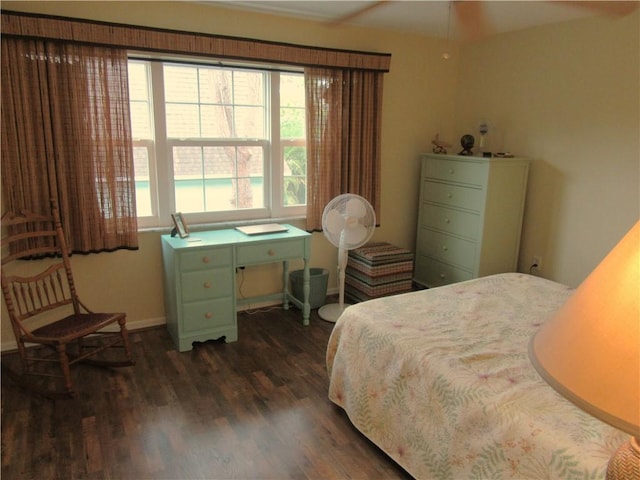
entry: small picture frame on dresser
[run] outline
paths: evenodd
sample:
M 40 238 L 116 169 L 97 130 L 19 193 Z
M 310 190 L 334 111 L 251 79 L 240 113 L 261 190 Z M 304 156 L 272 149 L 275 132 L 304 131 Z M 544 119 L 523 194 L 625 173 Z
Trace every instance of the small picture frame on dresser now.
M 181 238 L 187 238 L 189 235 L 189 230 L 187 224 L 184 219 L 182 213 L 178 212 L 179 213 L 172 213 L 171 216 L 173 221 L 174 227 L 171 232 L 171 236 L 174 237 L 177 235 Z

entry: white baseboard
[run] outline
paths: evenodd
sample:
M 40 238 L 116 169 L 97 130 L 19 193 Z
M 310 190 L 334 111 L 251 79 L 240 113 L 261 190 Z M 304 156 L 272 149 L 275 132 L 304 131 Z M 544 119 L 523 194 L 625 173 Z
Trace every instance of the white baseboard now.
M 135 321 L 127 321 L 127 329 L 131 332 L 142 329 L 166 324 L 166 317 L 160 317 L 158 318 L 146 319 Z M 0 342 L 0 351 L 1 353 L 16 351 L 17 349 L 17 345 L 15 339 Z M 118 331 L 118 327 L 110 326 L 112 327 L 105 328 L 104 331 Z
M 157 318 L 153 318 L 127 322 L 127 329 L 132 332 L 138 330 L 167 324 L 166 323 L 166 317 L 159 317 Z M 280 304 L 276 301 L 268 301 L 266 302 L 262 302 L 238 306 L 237 311 L 254 310 L 252 309 L 269 307 Z M 9 352 L 17 350 L 17 345 L 14 338 L 10 340 L 0 342 L 0 352 Z M 333 295 L 338 294 L 338 288 L 330 288 L 327 293 L 329 295 Z M 108 331 L 117 331 L 117 327 L 112 327 L 104 330 Z
M 17 345 L 14 339 L 10 341 L 2 342 L 0 344 L 0 352 L 8 352 L 10 351 L 17 350 Z
M 131 331 L 139 330 L 140 329 L 152 327 L 166 324 L 166 317 L 159 317 L 157 318 L 147 319 L 131 322 L 127 322 L 127 328 Z

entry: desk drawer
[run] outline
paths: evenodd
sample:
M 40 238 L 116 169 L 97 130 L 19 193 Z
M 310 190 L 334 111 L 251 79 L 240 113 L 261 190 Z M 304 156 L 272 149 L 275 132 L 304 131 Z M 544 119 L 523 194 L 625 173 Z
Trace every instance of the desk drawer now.
M 429 158 L 424 165 L 423 175 L 427 177 L 446 181 L 470 184 L 481 186 L 486 183 L 487 170 L 487 166 L 482 163 L 444 159 L 437 159 Z
M 421 217 L 421 225 L 425 227 L 431 227 L 449 233 L 466 237 L 474 240 L 478 238 L 480 219 L 480 215 L 476 213 L 472 213 L 454 209 L 439 206 L 427 203 L 423 203 Z
M 183 333 L 190 333 L 218 328 L 228 326 L 235 326 L 235 313 L 232 297 L 223 298 L 205 301 L 187 303 L 183 304 L 183 315 L 182 319 L 183 323 Z
M 185 302 L 231 296 L 233 292 L 234 280 L 231 267 L 222 267 L 205 270 L 182 273 L 181 277 L 182 301 Z
M 420 233 L 422 238 L 418 241 L 424 246 L 422 253 L 450 264 L 456 265 L 470 270 L 474 269 L 477 245 L 476 242 L 467 240 L 430 230 L 422 229 Z
M 258 244 L 246 245 L 239 245 L 236 250 L 237 256 L 237 265 L 241 266 L 278 261 L 293 258 L 303 257 L 304 253 L 304 242 L 301 240 L 284 240 L 286 241 L 262 242 Z
M 208 269 L 219 266 L 230 266 L 232 263 L 232 247 L 226 247 L 224 248 L 219 248 L 199 249 L 180 253 L 181 270 L 184 272 L 189 271 Z

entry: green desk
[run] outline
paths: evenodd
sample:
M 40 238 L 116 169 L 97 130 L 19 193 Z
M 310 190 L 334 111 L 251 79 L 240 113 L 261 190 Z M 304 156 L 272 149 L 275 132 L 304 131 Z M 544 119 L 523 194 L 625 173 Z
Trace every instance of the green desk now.
M 285 309 L 292 303 L 301 309 L 303 324 L 308 326 L 310 313 L 309 294 L 310 290 L 309 269 L 311 234 L 290 225 L 286 225 L 288 232 L 255 235 L 250 236 L 233 229 L 194 232 L 188 237 L 183 239 L 166 235 L 161 236 L 164 272 L 165 302 L 168 330 L 179 351 L 191 350 L 193 342 L 220 338 L 224 336 L 227 342 L 237 341 L 236 271 L 239 267 L 278 262 L 283 264 L 282 293 L 246 299 L 242 302 L 257 301 L 282 300 Z M 303 289 L 304 301 L 300 301 L 290 294 L 288 260 L 302 258 L 304 262 Z

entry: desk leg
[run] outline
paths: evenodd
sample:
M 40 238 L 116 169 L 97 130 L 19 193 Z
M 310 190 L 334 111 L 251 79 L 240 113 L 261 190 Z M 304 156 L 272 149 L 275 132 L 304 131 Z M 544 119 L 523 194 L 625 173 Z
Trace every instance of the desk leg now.
M 283 309 L 288 311 L 289 307 L 289 261 L 283 261 Z
M 310 273 L 308 261 L 305 257 L 304 262 L 303 285 L 303 297 L 304 301 L 303 308 L 303 325 L 309 325 L 310 311 L 310 304 L 309 300 L 310 294 Z

